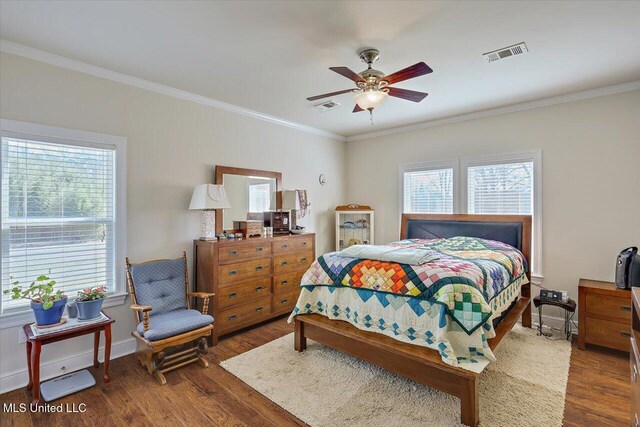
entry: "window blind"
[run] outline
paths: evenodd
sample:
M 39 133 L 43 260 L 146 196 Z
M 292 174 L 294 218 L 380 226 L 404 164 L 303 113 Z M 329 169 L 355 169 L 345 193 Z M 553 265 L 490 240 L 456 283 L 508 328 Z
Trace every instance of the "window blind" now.
M 516 214 L 531 215 L 533 211 L 533 161 L 477 166 L 469 167 L 467 172 L 468 186 L 468 212 L 472 214 Z
M 403 181 L 404 179 L 404 199 L 403 208 L 405 213 L 440 213 L 447 214 L 453 212 L 453 168 L 447 168 L 445 169 L 435 169 L 404 172 Z
M 115 148 L 99 148 L 2 137 L 2 196 L 0 205 L 2 236 L 2 271 L 1 286 L 3 290 L 11 288 L 12 282 L 18 280 L 23 286 L 29 284 L 39 275 L 48 274 L 68 296 L 74 296 L 77 290 L 91 286 L 106 285 L 110 291 L 114 291 L 115 241 Z M 9 295 L 2 294 L 2 312 L 28 304 L 27 300 L 11 300 Z
M 268 183 L 261 184 L 249 184 L 249 212 L 261 212 L 268 211 L 270 206 L 271 192 L 271 185 Z

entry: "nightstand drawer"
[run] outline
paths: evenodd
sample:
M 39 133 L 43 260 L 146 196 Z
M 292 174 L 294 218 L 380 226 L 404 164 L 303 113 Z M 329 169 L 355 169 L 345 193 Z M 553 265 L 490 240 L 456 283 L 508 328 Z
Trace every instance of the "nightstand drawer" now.
M 220 262 L 224 262 L 249 258 L 254 258 L 260 256 L 269 256 L 271 253 L 271 243 L 267 242 L 257 242 L 253 243 L 243 243 L 242 245 L 226 246 L 220 247 L 218 250 L 218 258 Z
M 224 265 L 220 266 L 218 276 L 220 284 L 231 283 L 236 283 L 256 277 L 271 275 L 272 273 L 271 258 L 265 258 L 256 260 Z
M 288 253 L 297 251 L 310 250 L 313 248 L 313 236 L 304 236 L 302 237 L 292 238 L 284 240 L 278 240 L 277 242 L 273 242 L 273 251 L 275 254 L 282 253 Z
M 617 319 L 630 325 L 631 317 L 631 299 L 605 295 L 588 293 L 586 296 L 586 310 L 587 316 L 600 317 L 605 316 L 608 318 Z
M 240 284 L 227 284 L 219 288 L 217 297 L 218 299 L 218 308 L 222 309 L 243 303 L 245 303 L 250 300 L 271 294 L 271 277 Z
M 299 290 L 300 285 L 302 277 L 306 271 L 299 271 L 297 272 L 291 273 L 283 275 L 279 275 L 274 277 L 273 286 L 274 294 L 278 294 L 290 292 L 294 290 Z
M 274 257 L 274 273 L 277 274 L 286 273 L 295 271 L 306 270 L 310 266 L 314 259 L 313 252 L 309 251 L 309 252 L 300 253 L 288 255 L 282 255 Z
M 271 296 L 267 296 L 248 304 L 241 305 L 228 309 L 220 311 L 217 321 L 219 322 L 219 328 L 222 333 L 232 328 L 239 327 L 244 324 L 251 324 L 263 318 L 269 317 L 271 313 Z
M 586 339 L 587 343 L 594 344 L 625 351 L 629 351 L 630 347 L 631 327 L 630 322 L 622 323 L 609 321 L 590 317 L 586 317 Z

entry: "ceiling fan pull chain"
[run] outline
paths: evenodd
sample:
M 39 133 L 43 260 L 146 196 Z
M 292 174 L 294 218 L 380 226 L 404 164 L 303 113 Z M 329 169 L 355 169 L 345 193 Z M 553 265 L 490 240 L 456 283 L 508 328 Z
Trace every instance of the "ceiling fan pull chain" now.
M 373 118 L 373 109 L 369 109 L 370 115 L 370 121 L 372 126 L 374 125 Z

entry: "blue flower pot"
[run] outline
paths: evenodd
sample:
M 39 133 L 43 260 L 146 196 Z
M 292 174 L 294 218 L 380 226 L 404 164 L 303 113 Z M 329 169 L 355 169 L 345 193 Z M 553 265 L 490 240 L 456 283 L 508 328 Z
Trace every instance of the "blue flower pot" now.
M 37 325 L 42 326 L 55 324 L 60 322 L 65 306 L 66 306 L 67 298 L 65 298 L 54 302 L 53 306 L 48 309 L 44 309 L 42 303 L 31 302 L 31 307 L 34 313 Z
M 101 309 L 105 298 L 101 298 L 96 300 L 90 301 L 77 301 L 75 302 L 78 312 L 78 320 L 86 320 L 93 319 L 99 317 L 101 313 Z

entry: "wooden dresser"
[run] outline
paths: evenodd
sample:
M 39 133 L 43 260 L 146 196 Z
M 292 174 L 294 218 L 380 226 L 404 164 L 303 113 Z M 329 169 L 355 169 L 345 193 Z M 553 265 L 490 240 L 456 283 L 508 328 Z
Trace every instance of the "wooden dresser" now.
M 631 291 L 617 288 L 614 283 L 585 279 L 579 279 L 579 321 L 578 348 L 584 350 L 587 343 L 624 351 L 630 351 L 631 323 L 632 310 Z
M 222 241 L 194 241 L 194 274 L 196 291 L 216 293 L 209 310 L 210 314 L 214 317 L 214 332 L 210 344 L 215 345 L 219 336 L 247 327 L 271 318 L 291 312 L 298 298 L 301 278 L 315 258 L 315 234 L 305 234 L 250 238 Z
M 635 287 L 631 289 L 632 295 L 632 335 L 630 340 L 631 344 L 630 360 L 631 376 L 631 425 L 637 427 L 640 425 L 640 364 L 640 353 L 639 349 L 640 339 L 640 288 Z

